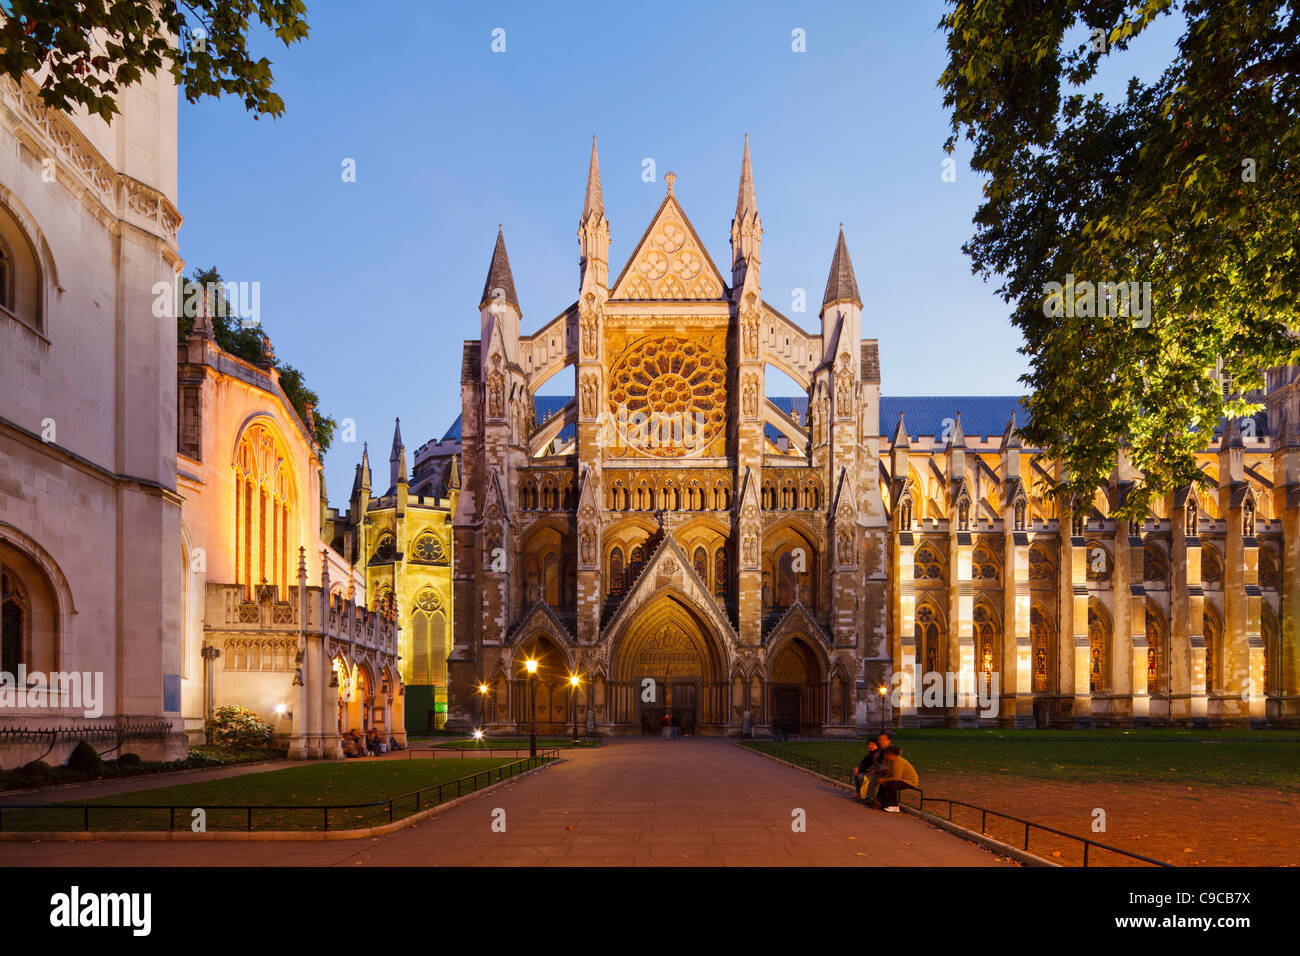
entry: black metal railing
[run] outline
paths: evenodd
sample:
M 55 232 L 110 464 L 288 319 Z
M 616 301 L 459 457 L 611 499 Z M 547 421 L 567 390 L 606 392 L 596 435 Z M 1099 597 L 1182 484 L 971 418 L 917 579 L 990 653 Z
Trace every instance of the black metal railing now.
M 529 746 L 513 747 L 501 747 L 468 745 L 463 747 L 447 746 L 443 747 L 407 748 L 407 756 L 412 758 L 416 754 L 429 754 L 431 760 L 436 760 L 440 752 L 445 758 L 462 759 L 470 757 L 491 757 L 497 754 L 509 754 L 517 758 L 521 755 L 531 755 Z M 559 748 L 544 748 L 539 745 L 538 750 L 539 755 L 545 750 L 555 751 Z
M 360 803 L 321 805 L 287 804 L 207 804 L 200 808 L 206 813 L 215 811 L 240 814 L 243 827 L 222 827 L 223 830 L 242 829 L 246 832 L 253 832 L 256 812 L 293 812 L 313 817 L 320 813 L 320 829 L 331 830 L 331 812 L 335 814 L 335 829 L 353 829 L 385 822 L 391 823 L 439 805 L 450 799 L 454 789 L 456 798 L 510 778 L 558 758 L 558 748 L 540 749 L 537 755 L 381 800 Z M 177 830 L 177 811 L 181 811 L 181 828 L 189 828 L 196 805 L 192 802 L 184 804 L 50 804 L 0 803 L 0 832 L 49 833 L 49 830 L 6 829 L 5 818 L 7 812 L 12 822 L 14 810 L 48 817 L 58 814 L 80 815 L 80 831 L 92 831 L 92 811 L 157 812 L 159 821 L 166 811 L 169 831 Z M 368 814 L 355 813 L 356 819 L 341 828 L 336 824 L 341 811 L 372 811 Z M 97 829 L 131 829 L 111 824 Z M 286 829 L 280 826 L 269 826 L 266 831 Z
M 1089 866 L 1089 849 L 1095 848 L 1160 867 L 1173 867 L 1173 864 L 1105 844 L 1052 827 L 1027 820 L 977 805 L 947 798 L 925 797 L 923 791 L 917 789 L 919 804 L 915 809 L 924 811 L 926 802 L 947 804 L 947 820 L 952 823 L 952 807 L 958 806 L 979 812 L 981 816 L 980 834 L 986 836 L 989 816 L 1010 821 L 1023 827 L 1023 851 L 1029 852 L 1031 830 L 1043 831 L 1082 844 L 1083 848 L 1083 867 Z
M 1009 821 L 1023 827 L 1023 851 L 1029 852 L 1031 830 L 1039 830 L 1083 845 L 1082 866 L 1088 867 L 1091 849 L 1102 850 L 1155 866 L 1173 868 L 1173 864 L 1105 844 L 1058 829 L 962 801 L 939 797 L 925 797 L 923 789 L 912 789 L 900 794 L 900 803 L 907 794 L 916 793 L 919 803 L 914 809 L 923 811 L 927 802 L 947 804 L 947 821 L 953 822 L 952 812 L 954 805 L 979 812 L 981 817 L 980 835 L 988 835 L 988 820 L 990 816 Z M 773 756 L 836 781 L 846 779 L 853 785 L 854 769 L 831 763 L 800 753 L 767 747 L 761 750 L 747 741 L 744 746 Z

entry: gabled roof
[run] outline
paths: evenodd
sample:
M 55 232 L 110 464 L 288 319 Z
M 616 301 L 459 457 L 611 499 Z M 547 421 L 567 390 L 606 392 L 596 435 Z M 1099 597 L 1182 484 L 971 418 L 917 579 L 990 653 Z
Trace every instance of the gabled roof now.
M 655 213 L 620 274 L 611 287 L 611 299 L 725 299 L 728 295 L 728 286 L 670 187 L 669 191 Z M 662 226 L 683 229 L 680 241 L 666 241 Z M 662 285 L 680 284 L 685 294 L 675 295 L 663 294 Z M 703 263 L 693 272 L 689 272 L 685 258 L 688 254 L 698 257 Z M 650 264 L 661 257 L 667 259 L 662 272 Z M 707 285 L 710 295 L 700 294 Z M 683 268 L 678 271 L 677 264 L 682 262 Z M 644 269 L 637 268 L 640 263 L 645 263 Z

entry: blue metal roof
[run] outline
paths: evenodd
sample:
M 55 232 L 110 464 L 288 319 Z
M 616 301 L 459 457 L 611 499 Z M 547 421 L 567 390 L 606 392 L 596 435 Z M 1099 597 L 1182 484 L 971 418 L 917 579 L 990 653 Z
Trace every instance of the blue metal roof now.
M 534 397 L 536 422 L 540 425 L 562 410 L 572 400 L 572 396 L 554 395 L 541 395 Z M 462 436 L 462 416 L 458 415 L 441 440 L 460 440 Z M 566 441 L 574 437 L 577 428 L 571 423 L 563 428 L 557 437 Z
M 1002 435 L 1013 412 L 1016 416 L 1018 425 L 1025 426 L 1029 417 L 1021 402 L 1021 395 L 993 396 L 882 396 L 880 402 L 879 433 L 891 438 L 897 425 L 899 413 L 903 414 L 909 439 L 921 436 L 941 437 L 951 429 L 957 415 L 961 414 L 962 430 L 968 438 L 984 438 Z
M 960 412 L 963 430 L 968 437 L 983 438 L 1001 435 L 1014 412 L 1020 425 L 1027 423 L 1028 414 L 1021 404 L 1021 395 L 995 396 L 882 396 L 880 401 L 879 434 L 892 436 L 900 412 L 902 412 L 909 437 L 925 436 L 942 437 Z M 573 397 L 559 395 L 535 396 L 536 417 L 539 425 L 561 410 Z M 786 415 L 796 412 L 795 419 L 802 426 L 806 421 L 808 400 L 806 396 L 779 396 L 768 399 Z M 444 435 L 442 440 L 460 440 L 462 420 L 459 415 Z M 561 431 L 559 437 L 567 441 L 574 436 L 574 427 L 571 423 Z M 768 436 L 774 439 L 781 433 L 769 424 L 766 430 Z

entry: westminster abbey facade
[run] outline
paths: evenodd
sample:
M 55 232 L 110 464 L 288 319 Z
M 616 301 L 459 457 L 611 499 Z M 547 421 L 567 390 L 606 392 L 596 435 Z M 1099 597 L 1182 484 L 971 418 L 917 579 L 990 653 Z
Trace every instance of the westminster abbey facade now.
M 668 723 L 689 734 L 794 732 L 847 736 L 885 721 L 909 725 L 1084 726 L 1296 722 L 1300 617 L 1300 442 L 1296 377 L 1291 370 L 1270 375 L 1264 412 L 1244 426 L 1231 422 L 1202 459 L 1213 488 L 1181 491 L 1139 525 L 1109 515 L 1134 475 L 1123 461 L 1087 509 L 1066 512 L 1042 493 L 1060 467 L 1022 444 L 1016 429 L 1017 397 L 882 397 L 878 354 L 842 229 L 835 241 L 817 327 L 807 331 L 762 298 L 762 221 L 746 143 L 732 229 L 729 276 L 718 269 L 684 211 L 670 172 L 662 202 L 620 274 L 609 272 L 609 229 L 594 142 L 579 231 L 578 299 L 531 334 L 524 331 L 503 235 L 499 232 L 480 304 L 482 337 L 463 345 L 461 419 L 416 467 L 456 476 L 451 569 L 452 640 L 447 668 L 448 726 L 498 732 L 582 730 L 608 734 L 655 732 Z M 572 365 L 576 395 L 539 399 L 538 387 Z M 796 398 L 770 397 L 764 381 L 771 366 L 806 390 Z

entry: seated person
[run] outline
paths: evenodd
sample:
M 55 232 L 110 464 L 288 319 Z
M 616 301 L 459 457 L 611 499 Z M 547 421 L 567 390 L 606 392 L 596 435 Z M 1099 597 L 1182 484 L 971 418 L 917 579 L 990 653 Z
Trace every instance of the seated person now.
M 919 777 L 912 764 L 901 756 L 901 751 L 898 747 L 891 745 L 884 749 L 886 773 L 881 776 L 879 787 L 879 802 L 881 809 L 890 812 L 901 812 L 898 803 L 898 796 L 904 789 L 919 789 Z
M 351 731 L 341 737 L 341 744 L 344 756 L 349 758 L 360 756 L 360 752 Z
M 877 765 L 878 747 L 876 739 L 869 739 L 867 743 L 867 751 L 861 761 L 853 771 L 854 797 L 865 799 L 865 792 L 864 788 L 867 783 L 869 772 Z
M 891 735 L 887 732 L 883 732 L 876 737 L 877 746 L 874 756 L 873 765 L 869 768 L 864 781 L 866 788 L 863 798 L 865 802 L 871 803 L 875 801 L 881 778 L 887 773 L 888 769 L 885 757 L 885 750 L 891 745 Z
M 380 743 L 378 735 L 372 727 L 367 733 L 365 739 L 365 744 L 367 752 L 371 755 L 379 755 L 380 751 Z

